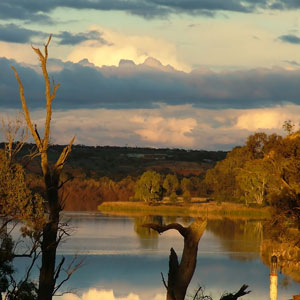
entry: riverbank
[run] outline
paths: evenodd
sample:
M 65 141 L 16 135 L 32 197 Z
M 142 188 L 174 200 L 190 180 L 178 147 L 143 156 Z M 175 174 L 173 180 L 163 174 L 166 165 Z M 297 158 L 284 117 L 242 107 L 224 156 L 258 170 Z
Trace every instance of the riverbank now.
M 98 206 L 98 212 L 119 215 L 148 215 L 150 214 L 155 215 L 180 216 L 203 217 L 243 217 L 261 219 L 267 219 L 270 215 L 268 207 L 263 208 L 247 207 L 241 204 L 229 203 L 224 203 L 218 204 L 213 201 L 211 202 L 200 202 L 188 204 L 180 203 L 176 204 L 164 203 L 157 205 L 152 205 L 142 202 L 104 202 Z

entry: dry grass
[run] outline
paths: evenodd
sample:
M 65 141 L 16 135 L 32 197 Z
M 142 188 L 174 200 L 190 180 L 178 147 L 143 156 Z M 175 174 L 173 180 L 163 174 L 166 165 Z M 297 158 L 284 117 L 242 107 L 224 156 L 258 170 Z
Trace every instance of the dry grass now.
M 166 201 L 158 205 L 151 205 L 141 202 L 105 202 L 98 206 L 98 210 L 101 212 L 117 215 L 132 215 L 132 216 L 153 214 L 157 215 L 176 216 L 206 217 L 224 217 L 255 218 L 264 219 L 269 217 L 269 208 L 253 208 L 244 206 L 244 205 L 232 203 L 226 203 L 218 204 L 215 202 L 205 202 L 193 199 L 194 201 L 188 205 L 181 202 L 174 204 L 167 203 Z

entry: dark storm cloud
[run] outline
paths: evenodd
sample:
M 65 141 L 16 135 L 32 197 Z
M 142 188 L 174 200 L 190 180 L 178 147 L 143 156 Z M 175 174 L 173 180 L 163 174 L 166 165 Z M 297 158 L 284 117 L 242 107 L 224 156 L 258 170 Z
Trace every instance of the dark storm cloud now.
M 294 35 L 283 35 L 279 37 L 279 41 L 280 40 L 287 43 L 296 44 L 300 44 L 300 38 L 298 36 Z
M 42 35 L 41 32 L 30 30 L 17 26 L 13 24 L 9 24 L 1 25 L 0 23 L 0 39 L 1 41 L 17 43 L 27 43 L 31 41 L 31 38 L 41 35 Z
M 100 36 L 103 35 L 99 32 L 94 30 L 86 33 L 79 33 L 73 34 L 69 32 L 65 31 L 60 32 L 60 33 L 55 35 L 59 40 L 58 44 L 63 45 L 75 45 L 88 40 L 94 40 L 99 42 L 104 45 L 109 45 L 109 43 Z
M 246 71 L 239 71 L 223 73 L 200 73 L 196 71 L 189 73 L 179 72 L 169 67 L 159 70 L 152 67 L 147 63 L 136 65 L 132 62 L 123 63 L 118 67 L 94 67 L 85 60 L 80 63 L 63 63 L 57 60 L 49 60 L 49 69 L 61 71 L 52 72 L 49 76 L 54 76 L 56 82 L 61 82 L 61 87 L 58 92 L 53 106 L 58 109 L 85 108 L 151 108 L 156 106 L 158 102 L 170 105 L 178 105 L 191 104 L 196 107 L 213 109 L 236 108 L 252 108 L 269 107 L 289 103 L 300 104 L 300 70 L 289 71 L 282 69 L 261 69 Z M 16 81 L 9 65 L 15 65 L 24 83 L 25 92 L 32 108 L 42 108 L 45 102 L 41 100 L 44 94 L 42 75 L 13 61 L 2 58 L 0 62 L 0 106 L 4 108 L 18 108 L 20 104 Z
M 212 17 L 215 16 L 215 12 L 222 11 L 230 11 L 248 13 L 256 11 L 260 9 L 298 9 L 300 6 L 300 0 L 271 1 L 265 0 L 175 0 L 86 0 L 51 0 L 47 1 L 33 0 L 2 0 L 0 3 L 0 15 L 1 19 L 17 19 L 41 22 L 50 22 L 51 20 L 48 14 L 56 8 L 60 8 L 89 9 L 105 11 L 123 11 L 134 15 L 138 15 L 145 18 L 150 18 L 166 16 L 173 13 L 185 13 L 193 15 L 203 15 Z

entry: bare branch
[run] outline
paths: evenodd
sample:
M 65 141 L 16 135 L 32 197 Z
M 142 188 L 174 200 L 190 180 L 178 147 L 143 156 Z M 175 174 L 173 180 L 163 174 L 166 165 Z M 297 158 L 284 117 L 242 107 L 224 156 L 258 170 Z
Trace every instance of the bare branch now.
M 69 177 L 58 186 L 58 189 L 60 189 L 68 182 L 74 179 L 74 176 L 71 176 Z
M 78 260 L 78 256 L 76 254 L 73 259 L 67 268 L 68 269 L 64 269 L 65 273 L 66 273 L 66 277 L 55 287 L 52 295 L 55 295 L 56 293 L 59 289 L 65 282 L 69 280 L 73 273 L 79 269 L 83 264 L 84 262 L 84 258 L 78 261 L 80 262 L 76 263 L 74 263 Z M 61 272 L 61 269 L 60 270 Z
M 161 275 L 163 283 L 166 289 L 168 290 L 168 287 L 166 283 L 162 272 L 161 271 Z
M 68 146 L 65 147 L 60 155 L 60 156 L 57 161 L 54 168 L 57 173 L 61 173 L 60 172 L 62 169 L 69 154 L 70 154 L 72 145 L 75 139 L 75 135 L 71 140 Z
M 52 36 L 52 34 L 50 34 L 47 42 L 44 47 L 45 49 L 45 58 L 47 61 L 48 55 L 48 47 L 50 43 Z
M 24 145 L 28 137 L 28 131 L 27 127 L 21 131 L 21 127 L 23 127 L 22 114 L 20 113 L 13 119 L 7 118 L 7 121 L 1 120 L 2 122 L 2 130 L 5 137 L 6 137 L 5 152 L 10 164 L 12 163 L 18 153 L 20 152 Z
M 54 85 L 51 97 L 51 103 L 54 98 L 55 98 L 57 90 L 60 86 L 59 82 L 58 84 Z
M 65 257 L 63 255 L 62 258 L 56 270 L 55 271 L 55 275 L 54 279 L 55 277 L 55 283 L 58 278 L 62 267 L 65 261 Z
M 20 97 L 21 100 L 24 113 L 25 120 L 30 131 L 34 139 L 39 150 L 42 151 L 42 145 L 35 131 L 33 126 L 28 108 L 26 103 L 26 99 L 24 93 L 24 88 L 19 76 L 16 70 L 12 65 L 11 67 L 14 72 L 19 85 L 19 89 Z
M 143 227 L 150 228 L 156 231 L 160 234 L 168 230 L 173 229 L 177 230 L 184 238 L 186 236 L 188 232 L 187 228 L 186 228 L 181 225 L 177 223 L 173 223 L 166 225 L 161 225 L 153 223 L 149 223 L 151 224 L 145 224 L 141 226 Z

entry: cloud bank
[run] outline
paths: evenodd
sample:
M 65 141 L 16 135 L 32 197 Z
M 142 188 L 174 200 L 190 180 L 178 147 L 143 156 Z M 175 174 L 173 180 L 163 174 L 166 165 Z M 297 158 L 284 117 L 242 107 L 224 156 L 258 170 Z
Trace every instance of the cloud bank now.
M 148 19 L 165 17 L 171 14 L 185 13 L 191 15 L 199 15 L 214 16 L 214 13 L 220 11 L 226 11 L 246 13 L 256 12 L 262 9 L 279 10 L 292 10 L 299 9 L 300 5 L 299 1 L 273 0 L 274 1 L 262 0 L 209 0 L 211 1 L 203 0 L 130 0 L 126 1 L 118 0 L 73 0 L 67 1 L 59 0 L 43 2 L 36 0 L 27 1 L 17 0 L 13 1 L 7 0 L 0 1 L 0 15 L 1 19 L 6 20 L 17 19 L 34 21 L 48 23 L 52 21 L 49 15 L 52 11 L 58 8 L 70 8 L 79 10 L 84 9 L 88 9 L 100 11 L 122 11 Z
M 124 108 L 131 109 L 157 107 L 158 103 L 170 105 L 184 105 L 189 104 L 199 108 L 216 109 L 228 109 L 233 108 L 238 109 L 271 107 L 275 105 L 300 104 L 300 69 L 287 70 L 282 68 L 262 69 L 257 69 L 242 71 L 234 71 L 217 73 L 208 70 L 204 72 L 195 70 L 189 73 L 178 71 L 170 66 L 165 66 L 155 59 L 149 58 L 140 64 L 136 64 L 132 61 L 124 60 L 120 62 L 119 66 L 109 66 L 97 67 L 85 60 L 78 63 L 64 62 L 57 60 L 49 60 L 49 69 L 56 82 L 60 82 L 62 86 L 58 91 L 53 108 L 61 109 L 97 108 L 118 109 Z M 43 93 L 43 79 L 41 74 L 35 69 L 5 58 L 0 58 L 0 108 L 19 108 L 20 104 L 16 80 L 10 66 L 14 65 L 17 69 L 24 84 L 25 93 L 32 108 L 36 110 L 45 106 L 40 97 Z
M 249 109 L 228 109 L 220 110 L 196 108 L 190 105 L 172 106 L 162 106 L 152 109 L 83 109 L 54 111 L 52 120 L 51 141 L 56 144 L 67 144 L 72 136 L 76 135 L 75 143 L 95 146 L 100 145 L 144 147 L 199 149 L 212 150 L 228 150 L 237 145 L 242 145 L 250 134 L 261 131 L 272 133 L 284 134 L 282 126 L 285 120 L 291 120 L 296 126 L 295 130 L 299 129 L 300 113 L 300 107 L 295 105 L 280 106 L 271 108 Z M 44 121 L 44 110 L 36 110 L 31 113 L 33 122 L 37 124 L 41 135 Z M 14 116 L 15 110 L 1 110 L 0 119 L 8 115 Z

